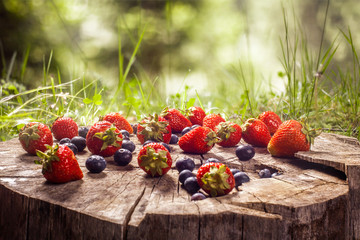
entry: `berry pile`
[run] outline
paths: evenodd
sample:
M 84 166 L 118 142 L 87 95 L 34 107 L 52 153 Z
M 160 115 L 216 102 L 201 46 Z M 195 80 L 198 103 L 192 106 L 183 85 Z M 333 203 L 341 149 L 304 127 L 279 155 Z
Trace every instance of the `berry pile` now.
M 180 149 L 183 153 L 198 154 L 205 154 L 212 150 L 214 146 L 231 149 L 239 161 L 249 161 L 255 157 L 257 147 L 264 148 L 274 157 L 293 157 L 297 151 L 308 151 L 313 140 L 318 134 L 315 130 L 310 129 L 305 123 L 294 120 L 289 120 L 282 122 L 279 116 L 273 112 L 269 111 L 262 113 L 256 118 L 247 119 L 243 124 L 238 123 L 240 119 L 227 121 L 219 114 L 214 113 L 206 114 L 201 107 L 191 107 L 183 111 L 173 108 L 166 107 L 160 114 L 155 114 L 145 117 L 135 124 L 131 124 L 119 113 L 112 112 L 100 117 L 98 121 L 88 127 L 83 126 L 79 127 L 71 117 L 59 117 L 49 126 L 42 123 L 32 122 L 25 125 L 19 132 L 19 140 L 23 148 L 28 154 L 40 156 L 35 162 L 42 165 L 42 173 L 49 182 L 60 183 L 82 179 L 83 175 L 76 158 L 77 154 L 87 151 L 93 154 L 86 159 L 85 166 L 91 174 L 98 174 L 105 170 L 108 161 L 112 159 L 117 167 L 124 167 L 130 164 L 136 154 L 138 167 L 151 177 L 160 177 L 166 174 L 171 169 L 173 161 L 171 153 L 174 149 Z M 247 174 L 237 169 L 231 169 L 218 159 L 214 158 L 209 158 L 195 170 L 195 161 L 187 157 L 183 157 L 176 160 L 175 166 L 179 173 L 178 180 L 183 187 L 191 196 L 191 200 L 198 200 L 225 195 L 250 180 Z M 262 169 L 258 172 L 259 178 L 269 178 L 282 174 L 278 172 L 272 172 L 268 169 Z M 136 136 L 139 142 L 139 146 L 131 140 L 131 136 Z

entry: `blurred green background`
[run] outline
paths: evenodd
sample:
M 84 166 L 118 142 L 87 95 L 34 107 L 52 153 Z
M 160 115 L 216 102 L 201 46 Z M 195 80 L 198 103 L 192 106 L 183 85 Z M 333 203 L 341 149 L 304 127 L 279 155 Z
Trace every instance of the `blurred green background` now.
M 359 63 L 355 47 L 359 45 L 359 30 L 360 0 L 333 1 L 327 0 L 282 1 L 278 0 L 257 1 L 247 0 L 75 0 L 1 0 L 0 5 L 0 17 L 1 121 L 0 130 L 6 134 L 8 125 L 19 128 L 26 118 L 47 122 L 64 113 L 74 117 L 86 116 L 78 121 L 87 125 L 100 113 L 108 111 L 121 111 L 127 116 L 133 116 L 137 119 L 151 111 L 159 111 L 166 105 L 184 108 L 187 101 L 196 105 L 202 104 L 207 112 L 212 111 L 223 112 L 228 119 L 233 114 L 241 115 L 243 119 L 266 110 L 274 110 L 284 119 L 313 115 L 315 125 L 335 131 L 344 131 L 360 138 L 359 129 L 360 95 Z M 322 77 L 321 63 L 327 66 L 326 76 Z M 32 89 L 40 89 L 35 93 L 31 91 L 25 94 L 12 96 Z M 35 110 L 32 114 L 24 116 L 24 112 Z M 66 100 L 69 96 L 73 97 L 68 106 Z M 71 80 L 80 80 L 80 84 L 73 84 Z
M 270 81 L 274 87 L 283 90 L 283 85 L 276 73 L 282 69 L 279 59 L 281 55 L 279 39 L 284 33 L 282 6 L 286 9 L 291 18 L 296 16 L 301 23 L 308 38 L 310 47 L 319 47 L 327 1 L 286 1 L 274 0 L 262 1 L 240 0 L 142 0 L 107 0 L 103 1 L 81 0 L 68 1 L 64 0 L 1 0 L 0 5 L 0 36 L 2 56 L 1 67 L 3 76 L 10 74 L 13 79 L 20 80 L 28 88 L 34 88 L 42 83 L 43 64 L 53 49 L 53 62 L 52 67 L 61 69 L 62 79 L 67 80 L 76 78 L 84 71 L 95 78 L 101 78 L 103 84 L 111 86 L 118 83 L 118 33 L 121 37 L 124 61 L 128 61 L 143 29 L 145 32 L 132 74 L 144 70 L 150 78 L 159 77 L 162 81 L 162 90 L 173 94 L 186 83 L 201 91 L 211 91 L 219 82 L 226 81 L 224 71 L 230 66 L 239 62 L 250 61 L 255 67 L 255 73 L 261 81 Z M 329 45 L 340 30 L 351 26 L 354 39 L 358 39 L 358 25 L 360 2 L 355 0 L 331 1 L 325 37 L 325 44 Z M 333 60 L 342 64 L 347 62 L 350 53 L 340 48 Z M 16 68 L 20 68 L 26 51 L 30 51 L 26 71 L 21 79 Z M 9 70 L 9 64 L 16 53 L 16 64 Z

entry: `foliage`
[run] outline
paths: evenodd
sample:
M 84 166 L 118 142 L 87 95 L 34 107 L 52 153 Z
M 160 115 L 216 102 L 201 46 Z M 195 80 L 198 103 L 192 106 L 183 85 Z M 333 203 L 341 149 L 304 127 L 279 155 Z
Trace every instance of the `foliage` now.
M 81 53 L 83 44 L 73 40 L 72 45 L 76 48 L 77 56 L 67 64 L 79 61 L 71 70 L 65 71 L 71 66 L 64 66 L 64 61 L 59 61 L 59 49 L 53 51 L 49 50 L 42 58 L 42 68 L 32 62 L 33 46 L 27 46 L 21 54 L 13 53 L 8 61 L 6 46 L 0 43 L 2 70 L 0 104 L 0 138 L 4 141 L 17 135 L 20 128 L 27 122 L 38 121 L 50 124 L 58 117 L 64 115 L 72 117 L 81 125 L 89 125 L 96 121 L 99 116 L 111 111 L 119 111 L 133 123 L 150 113 L 160 112 L 166 105 L 182 109 L 197 105 L 203 106 L 207 113 L 213 112 L 222 113 L 226 118 L 241 123 L 250 117 L 255 117 L 263 111 L 272 110 L 278 113 L 284 120 L 292 118 L 298 119 L 304 117 L 308 118 L 311 124 L 331 132 L 336 132 L 360 138 L 360 121 L 358 117 L 360 110 L 360 65 L 353 33 L 349 28 L 345 31 L 340 29 L 331 40 L 327 37 L 329 0 L 324 10 L 318 47 L 314 47 L 301 21 L 293 10 L 288 17 L 288 7 L 283 7 L 283 33 L 280 37 L 279 44 L 281 69 L 276 80 L 264 74 L 254 56 L 250 54 L 219 63 L 218 59 L 227 58 L 221 53 L 229 51 L 223 46 L 235 48 L 237 39 L 230 33 L 218 26 L 215 20 L 211 19 L 210 27 L 214 25 L 214 39 L 207 38 L 209 26 L 193 24 L 195 19 L 205 22 L 213 12 L 209 6 L 219 6 L 221 1 L 210 1 L 208 7 L 202 2 L 172 1 L 168 0 L 150 10 L 148 5 L 139 7 L 137 3 L 123 4 L 129 13 L 115 18 L 117 53 L 113 53 L 110 49 L 100 48 L 103 54 L 95 55 L 105 61 L 100 68 L 96 68 L 101 74 L 94 73 L 95 64 L 88 53 Z M 63 21 L 65 28 L 81 24 L 81 19 L 75 19 L 72 23 L 60 1 L 55 0 L 47 2 L 46 7 L 55 9 Z M 344 52 L 347 47 L 346 56 L 351 55 L 351 65 L 341 68 L 336 59 L 339 49 Z M 231 27 L 237 33 L 249 37 L 250 23 L 246 22 L 242 25 Z M 221 21 L 234 22 L 241 14 L 233 11 L 227 4 L 228 17 Z M 195 83 L 200 72 L 205 72 L 204 76 L 210 82 L 199 87 Z M 42 77 L 34 79 L 32 75 L 26 74 L 34 69 L 41 70 Z M 162 13 L 166 22 L 162 22 L 153 13 Z M 117 71 L 116 81 L 108 75 Z M 113 9 L 106 4 L 104 8 L 112 14 Z M 156 26 L 162 26 L 164 31 L 156 32 Z M 157 34 L 166 35 L 158 40 Z M 225 45 L 220 47 L 217 41 L 221 41 Z M 202 61 L 202 65 L 195 67 L 198 61 Z M 247 48 L 251 49 L 251 44 L 248 40 Z M 196 69 L 187 66 L 187 61 Z M 195 37 L 201 31 L 204 35 Z M 154 65 L 148 63 L 154 58 Z M 4 1 L 5 5 L 11 1 Z M 197 49 L 200 43 L 201 49 Z

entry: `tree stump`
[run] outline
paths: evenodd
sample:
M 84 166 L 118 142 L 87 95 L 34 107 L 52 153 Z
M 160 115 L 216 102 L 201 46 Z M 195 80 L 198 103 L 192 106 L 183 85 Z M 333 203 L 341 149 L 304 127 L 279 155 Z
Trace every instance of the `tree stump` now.
M 231 168 L 237 168 L 247 173 L 251 180 L 225 196 L 210 198 L 200 201 L 190 201 L 190 196 L 182 187 L 178 180 L 178 171 L 173 167 L 164 177 L 154 178 L 148 177 L 137 165 L 137 152 L 141 146 L 135 136 L 130 137 L 137 145 L 132 162 L 126 167 L 117 166 L 111 157 L 107 158 L 107 168 L 100 174 L 89 173 L 85 166 L 85 161 L 90 154 L 88 151 L 78 154 L 77 158 L 84 173 L 84 179 L 63 184 L 52 184 L 47 182 L 41 173 L 41 166 L 33 163 L 36 157 L 26 154 L 16 139 L 0 143 L 0 239 L 190 239 L 360 239 L 360 145 L 356 139 L 332 134 L 323 134 L 316 138 L 310 152 L 298 152 L 295 158 L 291 159 L 270 157 L 265 148 L 256 148 L 256 155 L 252 160 L 240 163 L 235 154 L 235 148 L 225 148 L 216 146 L 208 153 L 204 155 L 185 154 L 177 145 L 172 145 L 172 154 L 173 162 L 185 155 L 191 157 L 197 163 L 194 172 L 208 157 L 216 157 Z M 257 172 L 266 167 L 272 172 L 280 172 L 283 174 L 270 178 L 260 179 Z

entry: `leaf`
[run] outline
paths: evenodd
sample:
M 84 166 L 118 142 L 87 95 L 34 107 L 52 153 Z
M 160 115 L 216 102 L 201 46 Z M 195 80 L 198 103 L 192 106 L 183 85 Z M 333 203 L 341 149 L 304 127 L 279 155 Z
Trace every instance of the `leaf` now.
M 94 103 L 98 101 L 101 101 L 102 97 L 100 94 L 95 94 L 92 99 Z
M 186 105 L 187 108 L 194 106 L 195 100 L 195 98 L 190 98 Z
M 83 99 L 83 101 L 85 104 L 89 104 L 93 102 L 91 99 L 87 98 Z

